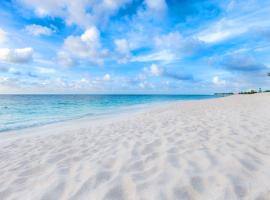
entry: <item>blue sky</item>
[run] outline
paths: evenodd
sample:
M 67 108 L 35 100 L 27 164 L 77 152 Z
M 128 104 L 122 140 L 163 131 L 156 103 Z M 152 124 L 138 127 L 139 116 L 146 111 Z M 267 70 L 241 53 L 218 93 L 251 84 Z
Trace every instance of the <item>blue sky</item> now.
M 152 93 L 185 94 L 196 93 L 206 94 L 216 92 L 227 92 L 261 88 L 270 89 L 270 78 L 266 76 L 270 69 L 270 1 L 248 0 L 207 0 L 103 0 L 1 0 L 0 5 L 0 93 Z

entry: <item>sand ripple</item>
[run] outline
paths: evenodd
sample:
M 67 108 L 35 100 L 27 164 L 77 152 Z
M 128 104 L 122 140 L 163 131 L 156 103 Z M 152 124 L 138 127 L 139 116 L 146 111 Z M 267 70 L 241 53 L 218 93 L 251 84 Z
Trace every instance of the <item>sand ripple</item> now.
M 151 200 L 184 199 L 215 200 L 227 199 L 266 200 L 270 199 L 270 95 L 263 95 L 235 96 L 225 98 L 195 102 L 177 103 L 142 113 L 113 120 L 93 121 L 78 124 L 74 123 L 74 127 L 63 127 L 55 133 L 53 125 L 49 126 L 48 134 L 36 134 L 29 136 L 21 136 L 10 138 L 4 138 L 0 143 L 0 199 L 42 199 L 46 200 L 67 199 L 123 200 L 130 199 Z

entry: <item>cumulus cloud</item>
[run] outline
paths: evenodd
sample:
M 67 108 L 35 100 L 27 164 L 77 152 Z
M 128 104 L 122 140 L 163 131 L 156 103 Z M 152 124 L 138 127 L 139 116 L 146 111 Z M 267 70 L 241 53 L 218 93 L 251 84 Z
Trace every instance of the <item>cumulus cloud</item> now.
M 163 70 L 159 68 L 156 64 L 153 64 L 151 65 L 149 70 L 151 75 L 155 76 L 159 76 L 162 75 L 163 71 Z
M 77 61 L 76 63 L 76 60 L 71 57 L 72 56 L 67 53 L 68 52 L 61 51 L 57 53 L 57 62 L 61 65 L 66 67 L 70 67 L 76 65 Z
M 4 30 L 0 28 L 0 44 L 4 44 L 7 40 L 7 32 L 4 31 Z
M 106 81 L 110 81 L 111 79 L 111 78 L 110 74 L 106 74 L 103 76 L 103 80 Z
M 98 23 L 102 23 L 108 20 L 108 18 L 118 11 L 121 7 L 130 2 L 130 0 L 105 0 L 101 1 L 97 0 L 90 1 L 84 0 L 78 0 L 74 1 L 68 0 L 48 0 L 44 1 L 36 0 L 16 0 L 22 5 L 30 9 L 34 10 L 35 14 L 40 17 L 44 17 L 48 16 L 55 17 L 59 17 L 63 18 L 68 25 L 75 24 L 85 28 L 89 27 Z
M 200 41 L 196 39 L 191 37 L 187 38 L 183 37 L 179 32 L 170 32 L 170 33 L 162 35 L 158 35 L 154 37 L 153 42 L 153 52 L 149 53 L 150 54 L 136 56 L 131 58 L 132 63 L 133 62 L 142 62 L 157 61 L 161 61 L 167 63 L 180 59 L 184 56 L 187 55 L 191 55 L 203 47 L 203 43 Z
M 189 37 L 185 39 L 180 33 L 176 31 L 177 32 L 170 32 L 166 34 L 160 35 L 156 35 L 152 38 L 147 39 L 152 42 L 150 44 L 146 44 L 146 48 L 151 49 L 151 52 L 144 54 L 140 54 L 135 56 L 130 53 L 131 46 L 134 37 L 138 39 L 135 34 L 132 36 L 130 44 L 126 39 L 115 40 L 116 49 L 119 57 L 118 60 L 125 62 L 129 61 L 134 62 L 148 62 L 161 61 L 165 63 L 169 63 L 176 60 L 181 59 L 185 55 L 190 55 L 197 51 L 203 46 L 202 42 L 194 38 Z M 138 48 L 138 46 L 135 47 Z
M 151 64 L 150 67 L 145 67 L 143 70 L 144 73 L 142 74 L 140 74 L 139 78 L 140 80 L 144 80 L 148 77 L 146 76 L 155 76 L 157 77 L 162 75 L 163 73 L 163 69 L 156 64 Z
M 33 49 L 29 47 L 27 48 L 10 49 L 8 48 L 0 48 L 0 61 L 10 63 L 27 63 L 31 61 L 32 59 L 33 53 Z
M 167 9 L 167 5 L 165 0 L 145 0 L 145 2 L 148 8 L 153 11 L 159 12 L 163 12 Z
M 106 54 L 107 54 L 107 50 L 106 49 L 102 49 L 102 46 L 100 42 L 100 37 L 99 32 L 97 28 L 93 26 L 85 31 L 81 36 L 70 36 L 65 39 L 64 43 L 63 48 L 58 54 L 58 59 L 63 63 L 69 64 L 74 64 L 73 58 L 74 59 L 80 59 L 94 63 L 99 64 L 103 64 L 103 59 Z
M 139 78 L 141 79 L 139 80 L 145 80 L 147 76 L 164 77 L 165 77 L 176 80 L 187 81 L 194 81 L 194 77 L 191 75 L 187 74 L 183 74 L 176 72 L 169 71 L 168 69 L 160 67 L 156 64 L 152 64 L 150 67 L 146 68 L 144 68 L 144 74 L 141 74 Z
M 25 27 L 25 30 L 30 34 L 36 36 L 45 35 L 49 36 L 50 35 L 54 32 L 54 30 L 48 27 L 34 24 L 30 25 L 29 25 Z
M 214 76 L 212 79 L 212 83 L 219 86 L 221 85 L 225 85 L 226 83 L 226 81 L 219 78 L 221 77 L 218 76 Z
M 154 39 L 154 44 L 157 49 L 165 49 L 173 53 L 176 52 L 183 54 L 191 54 L 195 52 L 196 50 L 200 49 L 203 45 L 203 43 L 195 38 L 193 37 L 183 37 L 180 33 L 176 31 L 177 32 L 169 32 L 168 34 L 160 35 L 156 36 Z
M 55 69 L 51 68 L 39 67 L 35 67 L 35 71 L 40 74 L 52 74 L 56 73 Z
M 170 32 L 170 33 L 163 35 L 159 35 L 154 38 L 154 43 L 157 48 L 163 49 L 176 50 L 182 47 L 183 45 L 184 39 L 182 35 L 178 32 Z
M 158 21 L 162 21 L 167 13 L 167 9 L 168 9 L 167 5 L 166 0 L 144 0 L 143 3 L 143 4 L 137 12 L 137 20 L 142 20 L 146 21 L 153 20 Z
M 131 56 L 130 49 L 128 42 L 126 39 L 116 39 L 115 41 L 114 39 L 115 49 L 115 50 L 117 54 L 117 61 L 120 63 L 127 63 Z

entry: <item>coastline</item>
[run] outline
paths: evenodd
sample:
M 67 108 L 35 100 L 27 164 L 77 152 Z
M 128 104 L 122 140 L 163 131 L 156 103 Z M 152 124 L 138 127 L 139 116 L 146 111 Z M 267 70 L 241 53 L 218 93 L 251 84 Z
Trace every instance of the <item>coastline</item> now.
M 0 144 L 3 139 L 8 139 L 16 137 L 17 138 L 31 136 L 48 136 L 52 134 L 59 134 L 64 131 L 68 128 L 72 128 L 77 129 L 77 127 L 74 127 L 75 125 L 81 127 L 90 126 L 94 123 L 108 123 L 125 119 L 128 117 L 133 117 L 139 114 L 142 114 L 146 112 L 160 108 L 166 107 L 177 102 L 174 101 L 172 102 L 151 103 L 142 105 L 136 105 L 132 108 L 128 107 L 126 110 L 119 112 L 114 111 L 110 113 L 103 114 L 92 116 L 84 116 L 76 118 L 44 124 L 17 129 L 0 132 Z M 177 103 L 181 103 L 178 100 Z M 137 108 L 137 110 L 134 109 Z
M 29 132 L 42 132 L 43 129 L 52 129 L 64 127 L 69 126 L 69 124 L 78 123 L 82 123 L 86 121 L 89 122 L 94 121 L 113 120 L 113 118 L 115 118 L 120 119 L 129 115 L 135 115 L 133 114 L 143 113 L 152 110 L 156 108 L 166 107 L 173 104 L 178 103 L 182 103 L 188 101 L 195 101 L 193 102 L 208 100 L 206 99 L 196 99 L 192 100 L 170 100 L 158 102 L 152 102 L 126 106 L 119 107 L 118 110 L 114 109 L 111 110 L 105 113 L 101 113 L 96 115 L 92 115 L 88 114 L 81 116 L 63 120 L 48 122 L 50 123 L 39 124 L 33 125 L 26 127 L 17 128 L 3 131 L 0 131 L 0 140 L 2 136 L 7 137 L 16 135 L 20 134 L 29 135 Z M 216 97 L 208 98 L 210 99 L 223 98 L 226 96 L 218 96 Z
M 142 110 L 153 105 L 163 105 L 172 102 L 180 101 L 199 100 L 210 98 L 218 98 L 218 96 L 210 95 L 7 95 L 1 96 L 5 98 L 0 98 L 0 112 L 2 115 L 0 119 L 1 123 L 0 128 L 0 134 L 5 132 L 21 130 L 26 128 L 36 127 L 80 119 L 86 118 L 90 120 L 96 118 L 100 118 L 125 112 L 132 112 L 135 110 Z
M 0 178 L 0 196 L 4 199 L 14 199 L 22 197 L 28 199 L 151 199 L 267 199 L 270 194 L 270 145 L 270 115 L 269 94 L 257 94 L 245 96 L 235 95 L 222 98 L 177 102 L 172 102 L 138 111 L 123 113 L 115 117 L 110 116 L 98 119 L 80 119 L 0 134 L 0 167 L 2 171 Z

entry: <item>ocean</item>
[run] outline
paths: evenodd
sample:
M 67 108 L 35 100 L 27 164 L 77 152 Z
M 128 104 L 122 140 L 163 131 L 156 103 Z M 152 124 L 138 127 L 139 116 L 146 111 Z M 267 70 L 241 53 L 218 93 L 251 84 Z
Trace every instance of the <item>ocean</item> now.
M 85 117 L 94 117 L 136 109 L 142 108 L 151 104 L 173 101 L 200 100 L 218 97 L 214 95 L 0 95 L 0 132 L 25 128 L 74 119 Z

